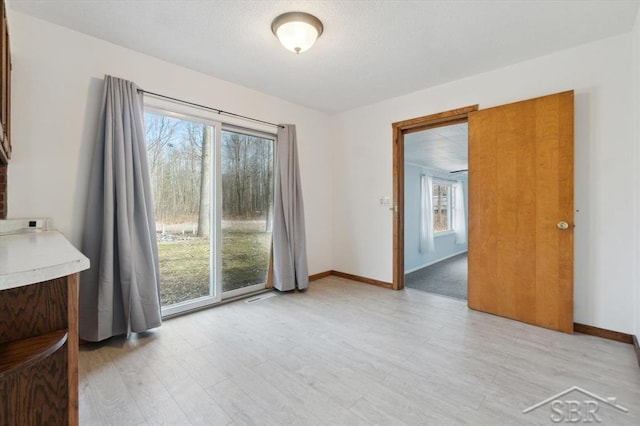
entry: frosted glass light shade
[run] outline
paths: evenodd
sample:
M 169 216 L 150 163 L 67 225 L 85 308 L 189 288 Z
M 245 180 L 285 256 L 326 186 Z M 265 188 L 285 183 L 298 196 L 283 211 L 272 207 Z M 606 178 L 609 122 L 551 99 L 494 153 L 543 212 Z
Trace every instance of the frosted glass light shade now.
M 310 49 L 323 31 L 323 25 L 317 18 L 312 15 L 301 12 L 290 12 L 279 16 L 272 22 L 272 31 L 277 37 L 285 48 L 296 53 L 300 53 Z

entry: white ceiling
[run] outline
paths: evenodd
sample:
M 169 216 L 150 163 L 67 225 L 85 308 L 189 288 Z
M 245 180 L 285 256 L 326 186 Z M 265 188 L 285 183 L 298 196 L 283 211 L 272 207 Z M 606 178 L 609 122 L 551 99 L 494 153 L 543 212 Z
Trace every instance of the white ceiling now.
M 406 134 L 404 138 L 405 162 L 419 165 L 433 169 L 448 172 L 468 169 L 468 126 L 466 122 L 459 124 L 434 128 L 418 132 Z
M 334 113 L 401 95 L 606 37 L 631 31 L 640 0 L 610 0 L 606 1 L 572 0 L 505 1 L 463 0 L 454 1 L 360 0 L 321 1 L 223 0 L 198 1 L 154 0 L 135 1 L 129 0 L 8 0 L 12 9 L 142 52 L 167 61 L 325 112 Z M 275 16 L 288 11 L 305 11 L 315 15 L 324 23 L 324 33 L 312 49 L 297 56 L 283 48 L 271 32 L 270 25 Z

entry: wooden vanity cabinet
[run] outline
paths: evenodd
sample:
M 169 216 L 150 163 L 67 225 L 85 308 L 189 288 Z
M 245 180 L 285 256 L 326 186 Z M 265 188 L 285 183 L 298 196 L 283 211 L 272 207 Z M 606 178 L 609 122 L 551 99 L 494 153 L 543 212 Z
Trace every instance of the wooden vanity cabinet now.
M 78 274 L 0 291 L 0 425 L 78 425 L 78 337 L 77 330 Z

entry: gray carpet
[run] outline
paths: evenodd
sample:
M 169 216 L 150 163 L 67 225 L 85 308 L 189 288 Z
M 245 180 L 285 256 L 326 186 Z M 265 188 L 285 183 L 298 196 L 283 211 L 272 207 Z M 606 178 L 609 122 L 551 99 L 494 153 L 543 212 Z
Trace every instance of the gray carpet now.
M 467 300 L 467 253 L 463 253 L 405 275 L 405 285 L 406 287 L 442 295 L 458 299 Z

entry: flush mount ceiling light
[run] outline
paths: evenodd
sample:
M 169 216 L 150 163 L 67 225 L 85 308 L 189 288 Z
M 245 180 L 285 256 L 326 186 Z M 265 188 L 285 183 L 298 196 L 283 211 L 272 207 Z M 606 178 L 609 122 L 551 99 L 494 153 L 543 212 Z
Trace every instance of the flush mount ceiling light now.
M 273 21 L 271 27 L 272 31 L 280 41 L 285 48 L 298 54 L 307 50 L 314 44 L 316 40 L 323 32 L 323 26 L 320 20 L 314 16 L 303 12 L 289 12 L 276 17 Z

